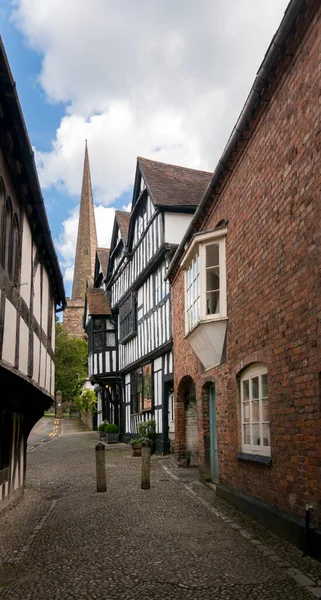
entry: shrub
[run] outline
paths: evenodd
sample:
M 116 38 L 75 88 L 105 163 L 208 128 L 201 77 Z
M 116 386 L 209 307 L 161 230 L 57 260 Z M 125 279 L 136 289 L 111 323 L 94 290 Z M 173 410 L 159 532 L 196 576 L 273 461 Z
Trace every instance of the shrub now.
M 117 434 L 119 431 L 119 427 L 115 424 L 105 424 L 104 429 L 105 432 L 108 433 L 113 434 Z
M 141 438 L 146 438 L 152 441 L 156 440 L 156 421 L 152 419 L 151 420 L 140 422 L 137 425 L 137 430 Z
M 106 424 L 105 423 L 101 423 L 98 427 L 98 431 L 102 431 L 104 432 L 105 430 L 105 428 Z

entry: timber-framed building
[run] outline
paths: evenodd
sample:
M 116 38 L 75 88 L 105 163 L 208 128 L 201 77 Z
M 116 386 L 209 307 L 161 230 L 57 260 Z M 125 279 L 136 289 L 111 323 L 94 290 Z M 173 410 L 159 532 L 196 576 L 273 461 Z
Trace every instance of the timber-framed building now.
M 118 382 L 121 386 L 120 419 L 121 432 L 124 442 L 136 435 L 138 422 L 155 418 L 157 435 L 156 452 L 167 453 L 170 449 L 170 441 L 174 436 L 173 371 L 173 353 L 171 311 L 171 297 L 169 284 L 165 279 L 167 267 L 190 222 L 211 178 L 211 174 L 142 158 L 138 158 L 135 178 L 131 214 L 116 211 L 111 244 L 106 289 L 113 315 L 117 323 Z
M 56 306 L 60 311 L 66 306 L 62 278 L 51 236 L 35 165 L 33 153 L 23 117 L 15 85 L 2 41 L 0 38 L 0 390 L 0 510 L 19 497 L 23 489 L 26 461 L 26 442 L 31 429 L 54 400 L 54 376 L 55 320 Z

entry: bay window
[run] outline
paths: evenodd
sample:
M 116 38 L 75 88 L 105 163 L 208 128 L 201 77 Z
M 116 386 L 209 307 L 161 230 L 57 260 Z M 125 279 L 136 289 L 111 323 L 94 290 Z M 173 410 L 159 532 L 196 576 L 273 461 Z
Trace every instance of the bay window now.
M 186 318 L 186 333 L 188 333 L 200 322 L 212 321 L 222 319 L 226 319 L 226 269 L 225 246 L 225 238 L 226 230 L 221 230 L 223 229 L 204 234 L 198 234 L 194 239 L 181 265 L 186 270 L 185 275 L 185 296 Z

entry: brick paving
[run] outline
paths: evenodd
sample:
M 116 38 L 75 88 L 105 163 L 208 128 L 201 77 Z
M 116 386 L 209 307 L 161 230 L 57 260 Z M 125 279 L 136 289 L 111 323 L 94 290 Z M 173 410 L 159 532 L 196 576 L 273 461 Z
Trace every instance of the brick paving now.
M 106 453 L 108 490 L 107 494 L 97 494 L 95 488 L 95 445 L 98 440 L 97 434 L 86 431 L 79 422 L 65 420 L 61 436 L 29 453 L 27 485 L 23 501 L 0 516 L 0 598 L 8 600 L 73 600 L 78 599 L 145 600 L 158 597 L 181 600 L 222 599 L 254 600 L 258 598 L 275 600 L 284 599 L 308 600 L 320 596 L 321 565 L 309 558 L 302 559 L 300 553 L 216 498 L 213 492 L 187 473 L 179 476 L 171 459 L 152 457 L 151 490 L 140 491 L 140 459 L 133 458 L 125 445 L 109 446 Z

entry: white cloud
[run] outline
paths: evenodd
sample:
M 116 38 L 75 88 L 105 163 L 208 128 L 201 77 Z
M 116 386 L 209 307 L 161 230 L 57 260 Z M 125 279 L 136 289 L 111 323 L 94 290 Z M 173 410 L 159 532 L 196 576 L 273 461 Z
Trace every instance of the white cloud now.
M 69 194 L 80 194 L 84 139 L 88 138 L 93 183 L 96 201 L 105 206 L 110 204 L 133 184 L 136 156 L 141 155 L 192 167 L 213 170 L 239 113 L 259 65 L 282 16 L 288 0 L 272 0 L 265 2 L 254 0 L 160 0 L 152 2 L 148 0 L 67 0 L 15 0 L 14 20 L 28 40 L 28 44 L 44 56 L 39 80 L 50 102 L 66 102 L 66 113 L 60 124 L 50 152 L 36 153 L 42 186 L 63 186 Z

